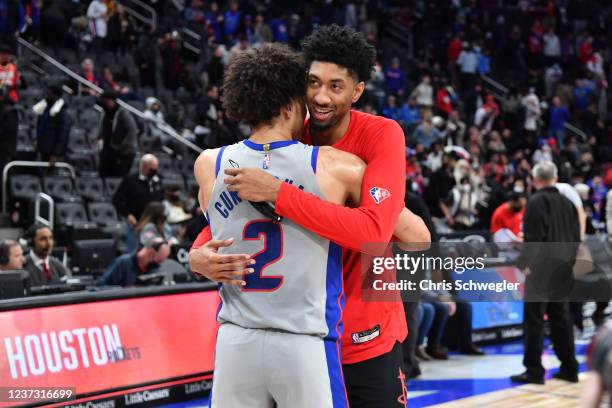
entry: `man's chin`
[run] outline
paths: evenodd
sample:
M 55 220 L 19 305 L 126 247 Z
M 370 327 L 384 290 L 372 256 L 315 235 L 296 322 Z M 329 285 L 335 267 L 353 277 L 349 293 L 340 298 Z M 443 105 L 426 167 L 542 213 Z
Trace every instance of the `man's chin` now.
M 314 120 L 311 118 L 310 122 L 309 122 L 311 130 L 316 131 L 322 131 L 327 130 L 333 126 L 333 122 L 331 121 L 321 122 Z

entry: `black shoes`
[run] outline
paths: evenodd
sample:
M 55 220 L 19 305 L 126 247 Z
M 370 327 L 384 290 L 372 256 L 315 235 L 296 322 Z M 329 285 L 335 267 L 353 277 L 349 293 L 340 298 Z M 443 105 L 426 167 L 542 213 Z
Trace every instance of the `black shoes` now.
M 484 351 L 473 344 L 468 345 L 470 346 L 463 347 L 459 350 L 461 354 L 476 356 L 480 356 L 485 355 Z
M 568 373 L 561 371 L 556 372 L 558 373 L 553 374 L 553 378 L 566 381 L 573 383 L 577 383 L 579 382 L 578 375 L 577 373 Z
M 538 384 L 543 385 L 544 383 L 544 378 L 542 377 L 537 377 L 530 375 L 526 372 L 523 373 L 518 375 L 511 376 L 510 379 L 511 381 L 516 383 L 533 384 Z
M 437 345 L 438 346 L 428 347 L 426 349 L 426 353 L 434 359 L 441 360 L 447 360 L 448 358 L 448 354 L 446 350 L 446 349 L 441 346 Z

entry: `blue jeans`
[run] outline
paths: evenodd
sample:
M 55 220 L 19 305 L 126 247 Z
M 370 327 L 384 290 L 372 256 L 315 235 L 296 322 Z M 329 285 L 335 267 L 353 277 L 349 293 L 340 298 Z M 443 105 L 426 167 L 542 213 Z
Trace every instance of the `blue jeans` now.
M 427 333 L 428 343 L 428 347 L 440 345 L 444 331 L 449 315 L 448 306 L 441 302 L 433 301 L 431 302 L 423 302 L 423 304 L 428 305 L 433 309 L 433 317 L 429 331 L 423 333 L 423 338 Z M 419 332 L 419 339 L 421 335 Z M 422 344 L 422 342 L 418 344 Z
M 128 223 L 126 223 L 127 227 L 126 239 L 127 251 L 129 253 L 135 252 L 137 249 L 138 245 L 138 241 L 139 241 L 133 226 L 132 226 Z
M 433 305 L 429 303 L 420 302 L 418 306 L 418 330 L 417 345 L 422 346 L 426 335 L 430 330 L 433 322 L 435 311 Z

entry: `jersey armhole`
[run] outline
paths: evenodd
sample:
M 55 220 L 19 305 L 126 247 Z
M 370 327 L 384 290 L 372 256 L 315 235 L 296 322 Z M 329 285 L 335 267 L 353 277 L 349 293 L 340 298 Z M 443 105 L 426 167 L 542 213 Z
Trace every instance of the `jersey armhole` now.
M 313 148 L 311 154 L 311 166 L 314 174 L 315 173 L 316 175 L 317 162 L 318 158 L 319 146 L 313 146 Z
M 220 168 L 223 152 L 227 146 L 222 146 L 219 151 L 216 159 L 215 170 L 215 177 L 218 177 L 218 175 Z

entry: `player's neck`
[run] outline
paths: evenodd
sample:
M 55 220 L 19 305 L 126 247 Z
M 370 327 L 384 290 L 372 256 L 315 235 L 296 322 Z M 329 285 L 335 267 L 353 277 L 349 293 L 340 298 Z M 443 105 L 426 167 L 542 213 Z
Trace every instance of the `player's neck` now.
M 274 142 L 279 141 L 283 141 L 292 140 L 291 131 L 280 126 L 268 126 L 266 125 L 253 129 L 253 132 L 249 138 L 249 140 L 255 143 L 260 144 L 265 144 Z
M 337 124 L 327 129 L 321 130 L 316 129 L 311 126 L 310 129 L 312 137 L 313 144 L 318 146 L 321 145 L 326 145 L 331 146 L 338 142 L 345 135 L 348 130 L 350 123 L 350 115 L 351 117 L 350 110 Z

